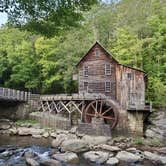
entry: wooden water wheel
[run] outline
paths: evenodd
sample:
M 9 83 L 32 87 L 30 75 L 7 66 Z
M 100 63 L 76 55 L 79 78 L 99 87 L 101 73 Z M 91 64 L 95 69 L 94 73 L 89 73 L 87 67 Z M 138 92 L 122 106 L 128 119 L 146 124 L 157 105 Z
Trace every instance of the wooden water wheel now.
M 102 118 L 106 124 L 109 124 L 111 129 L 115 128 L 116 124 L 117 126 L 118 120 L 118 111 L 116 107 L 115 108 L 114 104 L 109 102 L 109 105 L 106 101 L 102 100 L 96 100 L 91 102 L 87 105 L 87 106 L 84 111 L 84 122 L 87 123 L 91 123 L 93 117 L 100 118 Z

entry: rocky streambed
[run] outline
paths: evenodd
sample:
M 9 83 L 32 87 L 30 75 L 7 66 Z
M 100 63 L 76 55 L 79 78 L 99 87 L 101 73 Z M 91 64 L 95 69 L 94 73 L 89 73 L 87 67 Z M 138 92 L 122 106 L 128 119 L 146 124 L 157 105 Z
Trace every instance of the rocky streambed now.
M 1 135 L 0 136 L 0 166 L 24 166 L 28 165 L 33 166 L 75 166 L 102 166 L 106 165 L 129 166 L 166 166 L 166 147 L 157 147 L 148 145 L 147 141 L 141 142 L 139 139 L 135 144 L 133 138 L 113 138 L 100 136 L 96 137 L 80 134 L 78 134 L 75 127 L 69 131 L 59 130 L 52 130 L 47 128 L 41 129 L 39 124 L 16 124 L 12 122 L 6 120 L 0 128 Z

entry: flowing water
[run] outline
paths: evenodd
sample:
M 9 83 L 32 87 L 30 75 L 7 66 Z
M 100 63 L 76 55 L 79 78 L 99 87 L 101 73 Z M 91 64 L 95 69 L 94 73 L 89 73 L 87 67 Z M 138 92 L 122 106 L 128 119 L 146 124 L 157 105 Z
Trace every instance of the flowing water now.
M 0 166 L 26 166 L 25 157 L 24 159 L 23 154 L 27 151 L 31 151 L 35 154 L 35 158 L 38 162 L 39 161 L 52 157 L 50 156 L 56 151 L 50 147 L 51 139 L 52 138 L 45 138 L 37 139 L 27 136 L 22 137 L 16 136 L 9 136 L 1 135 L 0 138 Z M 80 162 L 77 164 L 71 164 L 63 163 L 62 162 L 63 166 L 104 166 L 104 164 L 98 164 L 90 163 L 84 160 L 81 153 L 80 155 L 79 153 Z M 131 164 L 125 163 L 121 163 L 117 166 L 158 166 L 146 160 L 140 163 L 129 163 Z

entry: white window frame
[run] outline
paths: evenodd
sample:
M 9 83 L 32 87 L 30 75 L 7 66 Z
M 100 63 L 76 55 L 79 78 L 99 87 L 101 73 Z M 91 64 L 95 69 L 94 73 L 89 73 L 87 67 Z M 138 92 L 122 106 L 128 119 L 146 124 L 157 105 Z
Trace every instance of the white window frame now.
M 111 74 L 111 64 L 105 64 L 105 74 L 106 76 L 110 76 Z
M 83 69 L 83 73 L 84 77 L 88 77 L 89 71 L 89 67 L 88 66 L 84 66 Z
M 105 92 L 111 92 L 111 81 L 106 81 L 105 84 Z M 107 84 L 107 83 L 109 83 L 109 88 Z

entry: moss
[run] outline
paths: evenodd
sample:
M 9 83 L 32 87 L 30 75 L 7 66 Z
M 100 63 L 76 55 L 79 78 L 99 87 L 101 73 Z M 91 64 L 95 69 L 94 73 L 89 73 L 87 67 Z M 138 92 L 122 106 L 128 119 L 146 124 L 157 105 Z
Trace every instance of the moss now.
M 26 120 L 17 120 L 16 123 L 18 125 L 25 124 L 29 123 L 27 124 L 35 124 L 39 122 L 36 120 L 32 120 L 28 119 Z
M 141 138 L 135 138 L 133 141 L 134 144 L 137 145 L 144 145 L 144 140 Z

